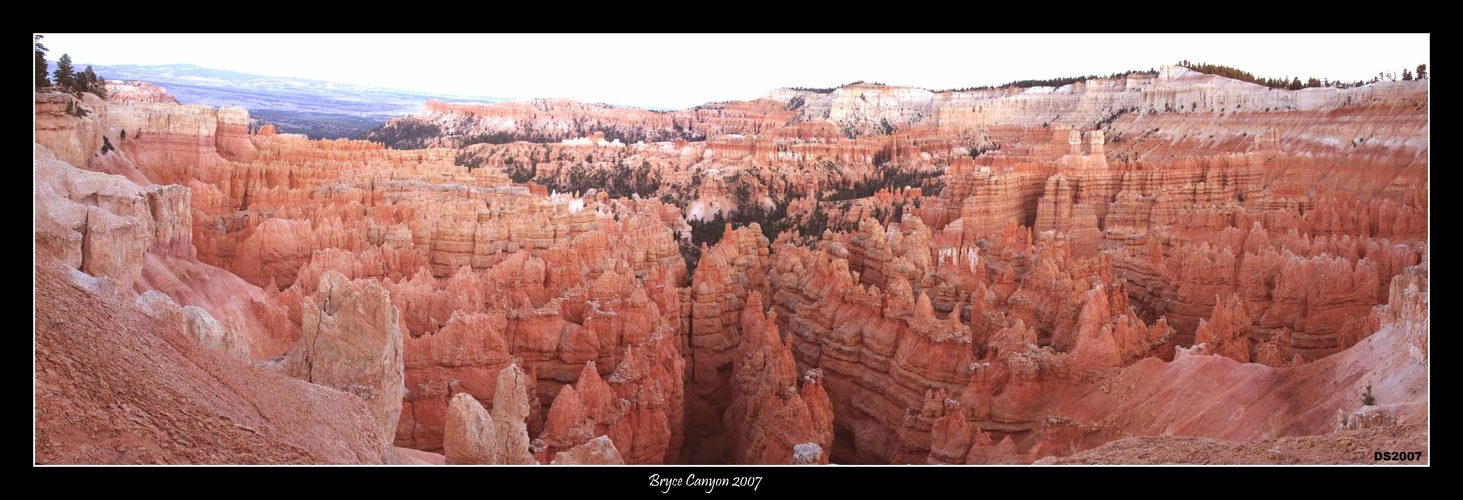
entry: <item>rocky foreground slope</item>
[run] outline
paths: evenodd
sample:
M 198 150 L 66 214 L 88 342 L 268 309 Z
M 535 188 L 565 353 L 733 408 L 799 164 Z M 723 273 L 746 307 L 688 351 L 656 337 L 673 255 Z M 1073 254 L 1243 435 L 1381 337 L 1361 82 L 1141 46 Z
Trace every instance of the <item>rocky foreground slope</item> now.
M 1425 425 L 1427 382 L 1427 82 L 1284 92 L 1167 66 L 1161 72 L 1042 88 L 941 92 L 863 84 L 825 91 L 778 90 L 762 99 L 663 113 L 558 101 L 471 105 L 435 103 L 378 131 L 383 142 L 317 141 L 248 126 L 248 111 L 173 104 L 153 94 L 114 103 L 37 93 L 35 162 L 38 462 L 689 463 L 1022 463 L 1069 455 L 1133 436 L 1188 436 L 1241 444 L 1301 436 L 1325 441 L 1333 430 Z M 1381 404 L 1354 417 L 1367 385 Z M 302 400 L 327 410 L 293 415 Z
M 217 328 L 206 312 L 180 315 L 176 304 L 158 294 L 132 297 L 111 280 L 97 278 L 66 266 L 47 254 L 37 254 L 36 387 L 36 461 L 42 463 L 370 463 L 383 461 L 379 428 L 370 419 L 363 402 L 345 393 L 262 370 L 246 369 L 226 353 L 210 347 L 198 337 L 200 323 Z

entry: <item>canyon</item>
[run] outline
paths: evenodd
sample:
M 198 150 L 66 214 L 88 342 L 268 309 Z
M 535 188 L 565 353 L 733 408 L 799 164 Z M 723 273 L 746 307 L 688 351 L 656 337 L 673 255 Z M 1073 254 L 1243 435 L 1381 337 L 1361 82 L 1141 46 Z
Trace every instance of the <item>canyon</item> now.
M 1170 65 L 1155 70 L 1062 85 L 944 91 L 861 83 L 830 89 L 777 89 L 760 98 L 665 112 L 553 99 L 474 104 L 434 101 L 357 139 L 314 140 L 252 123 L 249 110 L 180 104 L 157 85 L 113 81 L 112 98 L 36 93 L 33 182 L 37 463 L 684 464 L 1010 464 L 1234 461 L 1244 463 L 1373 463 L 1330 442 L 1426 443 L 1429 409 L 1429 80 L 1389 81 L 1348 88 L 1274 89 Z

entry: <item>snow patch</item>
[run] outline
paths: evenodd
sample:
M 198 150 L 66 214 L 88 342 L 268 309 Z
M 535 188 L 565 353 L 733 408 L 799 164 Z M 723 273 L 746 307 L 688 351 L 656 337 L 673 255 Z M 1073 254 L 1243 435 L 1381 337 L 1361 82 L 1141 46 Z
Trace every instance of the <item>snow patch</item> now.
M 823 452 L 822 447 L 815 443 L 802 443 L 794 446 L 792 464 L 817 464 Z

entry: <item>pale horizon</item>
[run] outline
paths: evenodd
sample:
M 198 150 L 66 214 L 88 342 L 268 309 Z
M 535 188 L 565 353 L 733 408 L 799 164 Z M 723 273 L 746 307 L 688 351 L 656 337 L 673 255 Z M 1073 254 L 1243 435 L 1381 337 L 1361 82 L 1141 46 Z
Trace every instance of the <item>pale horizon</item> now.
M 1190 35 L 1093 35 L 1041 34 L 987 35 L 826 35 L 822 34 L 734 35 L 380 34 L 43 34 L 51 62 L 68 53 L 80 65 L 151 65 L 182 64 L 268 76 L 300 78 L 444 95 L 514 98 L 550 97 L 633 106 L 679 109 L 711 102 L 754 99 L 780 87 L 833 87 L 859 80 L 936 90 L 1002 84 L 1018 80 L 1097 75 L 1154 68 L 1184 59 L 1235 67 L 1261 77 L 1314 77 L 1345 81 L 1367 80 L 1383 71 L 1397 73 L 1429 62 L 1429 34 L 1338 35 L 1286 34 Z

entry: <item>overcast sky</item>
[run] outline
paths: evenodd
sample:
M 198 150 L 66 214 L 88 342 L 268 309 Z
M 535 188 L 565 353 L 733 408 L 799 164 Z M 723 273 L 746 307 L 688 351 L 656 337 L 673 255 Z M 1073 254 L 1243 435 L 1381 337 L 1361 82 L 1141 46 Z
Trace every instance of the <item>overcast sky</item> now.
M 503 97 L 560 97 L 614 104 L 682 108 L 712 101 L 752 99 L 783 86 L 828 87 L 859 80 L 938 89 L 998 84 L 1016 80 L 1099 74 L 1150 68 L 1184 59 L 1230 65 L 1263 77 L 1312 76 L 1344 80 L 1366 80 L 1380 71 L 1398 72 L 1428 61 L 1428 35 L 659 35 L 267 35 L 203 34 L 197 35 L 45 34 L 52 61 L 67 52 L 80 64 L 188 64 L 257 74 L 327 80 L 433 93 Z

